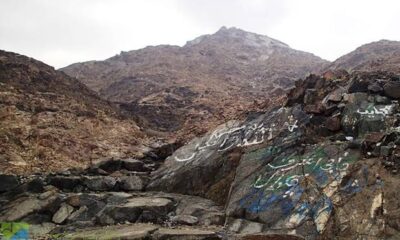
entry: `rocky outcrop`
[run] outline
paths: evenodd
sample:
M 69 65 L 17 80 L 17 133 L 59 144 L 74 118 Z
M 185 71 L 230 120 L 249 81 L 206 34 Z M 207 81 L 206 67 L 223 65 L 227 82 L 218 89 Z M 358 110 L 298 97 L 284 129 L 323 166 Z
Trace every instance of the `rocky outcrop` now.
M 397 174 L 399 167 L 397 145 L 400 139 L 399 126 L 399 106 L 396 95 L 389 93 L 384 86 L 397 85 L 400 80 L 397 75 L 378 73 L 341 74 L 341 77 L 333 76 L 326 78 L 313 75 L 296 83 L 296 87 L 289 92 L 286 106 L 261 114 L 257 117 L 241 122 L 228 122 L 200 138 L 196 138 L 178 150 L 166 160 L 165 164 L 153 173 L 148 189 L 194 194 L 212 199 L 225 205 L 228 226 L 231 231 L 247 233 L 262 233 L 297 234 L 309 239 L 321 239 L 334 236 L 345 239 L 353 239 L 359 237 L 377 239 L 399 236 L 400 229 L 393 219 L 400 217 L 396 211 L 399 194 L 395 187 L 400 181 Z M 211 194 L 215 188 L 219 194 Z

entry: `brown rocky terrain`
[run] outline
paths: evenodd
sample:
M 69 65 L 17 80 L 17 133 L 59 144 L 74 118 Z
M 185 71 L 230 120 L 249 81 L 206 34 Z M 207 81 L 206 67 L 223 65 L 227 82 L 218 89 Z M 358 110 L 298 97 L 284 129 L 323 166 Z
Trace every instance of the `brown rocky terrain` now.
M 11 173 L 22 173 L 48 171 L 59 171 L 65 168 L 82 167 L 99 158 L 106 157 L 136 156 L 142 154 L 146 138 L 134 121 L 125 118 L 109 103 L 101 99 L 83 84 L 61 72 L 56 71 L 52 67 L 30 58 L 9 52 L 0 51 L 0 172 Z
M 400 41 L 379 40 L 381 41 L 374 42 L 367 44 L 361 46 L 355 50 L 335 60 L 332 64 L 327 67 L 327 69 L 335 70 L 340 69 L 344 69 L 348 71 L 388 71 L 400 74 Z
M 188 42 L 183 47 L 164 45 L 147 47 L 139 50 L 125 52 L 103 61 L 93 61 L 73 64 L 60 70 L 78 79 L 92 89 L 98 92 L 101 97 L 111 101 L 120 103 L 123 108 L 134 113 L 136 120 L 146 127 L 161 132 L 173 132 L 187 139 L 202 133 L 219 124 L 244 112 L 264 108 L 268 103 L 268 98 L 274 96 L 280 96 L 284 91 L 292 86 L 295 79 L 303 77 L 309 73 L 318 70 L 328 62 L 309 53 L 291 49 L 288 45 L 269 37 L 247 32 L 236 28 L 223 28 L 213 34 L 202 36 Z
M 276 108 L 259 112 L 243 120 L 228 121 L 200 137 L 195 138 L 177 150 L 160 165 L 147 158 L 106 159 L 95 163 L 85 170 L 73 169 L 55 174 L 20 176 L 0 174 L 0 222 L 24 222 L 15 225 L 11 236 L 26 234 L 33 238 L 70 239 L 196 239 L 200 240 L 221 239 L 272 239 L 276 240 L 301 239 L 387 239 L 394 240 L 400 237 L 399 207 L 400 133 L 400 77 L 389 72 L 343 73 L 337 76 L 326 77 L 313 75 L 297 82 L 287 95 L 285 103 Z

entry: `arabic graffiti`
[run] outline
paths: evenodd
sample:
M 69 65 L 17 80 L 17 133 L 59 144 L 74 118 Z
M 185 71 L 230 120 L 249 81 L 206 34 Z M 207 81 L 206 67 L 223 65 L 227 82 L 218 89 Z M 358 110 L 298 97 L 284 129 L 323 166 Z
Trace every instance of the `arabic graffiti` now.
M 380 115 L 385 116 L 391 113 L 393 108 L 393 106 L 392 105 L 380 106 L 374 106 L 373 104 L 369 104 L 365 110 L 364 111 L 360 111 L 360 109 L 357 110 L 357 114 L 358 113 L 361 115 L 372 116 L 376 115 Z
M 328 175 L 332 175 L 336 180 L 340 180 L 349 166 L 349 163 L 355 160 L 354 157 L 349 156 L 349 152 L 344 152 L 343 156 L 336 158 L 329 158 L 323 148 L 319 148 L 310 154 L 305 156 L 292 156 L 284 157 L 281 159 L 268 164 L 265 172 L 267 176 L 259 175 L 253 185 L 254 188 L 263 188 L 267 191 L 274 192 L 278 192 L 296 185 L 298 185 L 301 178 L 313 175 L 320 185 L 327 185 Z M 283 196 L 286 197 L 292 193 L 288 189 Z
M 192 161 L 200 157 L 203 151 L 215 149 L 216 151 L 221 152 L 227 151 L 235 147 L 246 147 L 263 143 L 264 141 L 272 139 L 275 133 L 284 129 L 290 132 L 295 131 L 298 127 L 298 120 L 294 120 L 294 117 L 290 115 L 288 121 L 284 122 L 281 128 L 278 128 L 276 124 L 273 123 L 267 126 L 265 123 L 257 123 L 245 124 L 237 127 L 218 129 L 211 133 L 209 137 L 203 141 L 196 144 L 195 148 L 190 151 L 178 150 L 174 156 L 175 160 L 179 162 L 183 162 Z
M 336 148 L 328 150 L 324 147 L 319 147 L 314 150 L 303 155 L 298 155 L 294 153 L 288 156 L 280 157 L 278 152 L 274 159 L 265 166 L 261 174 L 256 177 L 247 194 L 239 200 L 239 206 L 248 212 L 255 214 L 267 211 L 271 211 L 276 216 L 287 217 L 287 227 L 294 227 L 301 223 L 307 216 L 311 217 L 316 225 L 318 231 L 323 231 L 327 221 L 333 209 L 333 205 L 330 198 L 332 195 L 330 192 L 334 181 L 336 187 L 333 191 L 343 190 L 339 186 L 345 175 L 351 163 L 356 162 L 357 156 L 346 151 L 341 151 Z M 348 194 L 357 192 L 363 185 L 356 181 L 349 181 L 344 187 Z M 313 191 L 317 188 L 310 189 L 301 182 L 306 178 L 321 191 L 315 194 L 310 199 L 310 192 L 305 198 L 303 195 L 305 191 Z
M 294 205 L 299 197 L 295 197 L 302 192 L 300 182 L 303 178 L 308 177 L 314 179 L 313 181 L 321 188 L 327 187 L 330 182 L 335 181 L 340 182 L 349 166 L 352 162 L 356 161 L 356 157 L 345 152 L 340 156 L 336 158 L 330 158 L 322 147 L 310 153 L 303 156 L 299 156 L 293 155 L 274 159 L 271 163 L 267 164 L 266 169 L 257 177 L 252 185 L 252 191 L 240 201 L 240 205 L 251 212 L 258 212 L 266 209 L 268 205 L 286 198 L 290 198 Z

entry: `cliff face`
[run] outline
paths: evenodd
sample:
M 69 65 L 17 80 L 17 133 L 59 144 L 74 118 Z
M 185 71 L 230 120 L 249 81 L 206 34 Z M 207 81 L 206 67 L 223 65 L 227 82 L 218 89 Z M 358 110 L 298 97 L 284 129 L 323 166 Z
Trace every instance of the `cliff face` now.
M 74 64 L 61 70 L 85 83 L 88 87 L 98 92 L 102 98 L 121 103 L 124 108 L 133 112 L 133 116 L 143 124 L 156 130 L 165 131 L 174 131 L 188 139 L 204 132 L 214 126 L 247 110 L 256 109 L 266 103 L 266 96 L 274 96 L 281 95 L 284 90 L 292 86 L 295 79 L 317 70 L 327 62 L 311 54 L 295 50 L 275 39 L 234 28 L 222 28 L 214 34 L 201 36 L 181 47 L 173 46 L 161 46 L 149 47 L 135 51 L 125 52 L 104 61 L 96 61 Z
M 146 139 L 133 120 L 127 120 L 109 103 L 101 99 L 92 91 L 78 81 L 36 60 L 10 52 L 0 51 L 0 146 L 0 172 L 26 173 L 48 171 L 58 171 L 65 168 L 85 166 L 92 160 L 103 157 L 120 156 L 141 154 L 139 141 Z
M 344 69 L 350 71 L 388 71 L 400 74 L 400 42 L 396 41 L 382 40 L 380 41 L 374 42 L 367 44 L 361 46 L 355 50 L 339 58 L 330 65 L 329 64 L 328 69 Z

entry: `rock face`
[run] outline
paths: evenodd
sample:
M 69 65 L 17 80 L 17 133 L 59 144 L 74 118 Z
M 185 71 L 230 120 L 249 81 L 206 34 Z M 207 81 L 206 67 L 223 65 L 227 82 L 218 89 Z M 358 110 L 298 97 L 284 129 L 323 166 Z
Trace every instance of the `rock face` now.
M 249 109 L 256 109 L 265 105 L 265 96 L 280 95 L 284 90 L 293 85 L 294 80 L 318 69 L 327 62 L 311 54 L 291 49 L 288 45 L 269 37 L 247 32 L 236 28 L 223 28 L 214 34 L 201 36 L 181 47 L 164 45 L 146 48 L 134 51 L 125 52 L 104 61 L 96 61 L 73 64 L 61 70 L 85 83 L 88 87 L 98 92 L 102 97 L 112 101 L 122 103 L 123 108 L 134 113 L 134 117 L 148 128 L 163 131 L 173 131 L 184 130 L 179 135 L 187 139 L 205 131 L 216 125 Z
M 335 60 L 332 64 L 328 65 L 326 69 L 344 69 L 350 71 L 388 71 L 400 74 L 400 42 L 398 41 L 381 40 L 381 41 L 374 42 L 367 44 L 363 45 L 355 50 Z
M 58 171 L 65 168 L 84 167 L 93 160 L 105 157 L 141 156 L 143 151 L 141 145 L 146 142 L 145 136 L 133 121 L 125 117 L 111 104 L 101 99 L 84 85 L 75 79 L 55 70 L 51 67 L 33 59 L 9 52 L 0 51 L 0 166 L 0 173 L 24 173 Z
M 276 233 L 283 234 L 294 233 L 309 239 L 324 239 L 334 237 L 348 239 L 366 236 L 372 239 L 386 238 L 399 236 L 400 227 L 392 220 L 400 217 L 397 210 L 399 193 L 394 186 L 400 183 L 398 175 L 399 162 L 397 145 L 400 141 L 399 122 L 399 106 L 396 95 L 384 90 L 385 86 L 398 84 L 400 80 L 396 75 L 381 73 L 359 73 L 350 75 L 332 76 L 328 79 L 314 75 L 296 83 L 296 87 L 290 91 L 285 106 L 241 122 L 228 122 L 200 138 L 196 138 L 178 150 L 166 160 L 165 164 L 152 173 L 152 180 L 146 189 L 194 194 L 212 199 L 225 205 L 228 227 L 233 231 L 250 234 L 260 232 L 272 234 Z M 214 189 L 218 194 L 212 194 Z

